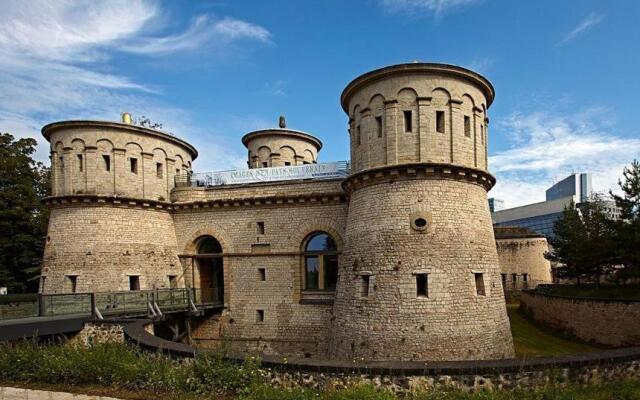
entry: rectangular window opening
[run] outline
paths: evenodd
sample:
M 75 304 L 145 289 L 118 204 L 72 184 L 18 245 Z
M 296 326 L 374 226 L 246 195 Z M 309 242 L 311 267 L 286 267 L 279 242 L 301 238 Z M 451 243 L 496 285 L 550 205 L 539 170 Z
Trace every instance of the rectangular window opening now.
M 484 144 L 484 129 L 483 125 L 480 125 L 480 132 L 481 140 L 481 144 Z
M 105 168 L 105 171 L 110 172 L 111 168 L 111 160 L 109 155 L 102 155 L 103 159 Z
M 502 285 L 504 289 L 506 286 L 507 278 L 507 274 L 503 273 L 501 275 L 502 281 Z
M 264 168 L 268 167 L 268 162 L 262 162 L 262 167 L 264 167 Z
M 428 274 L 424 273 L 420 273 L 422 274 L 417 274 L 415 275 L 416 279 L 416 293 L 417 297 L 428 297 Z
M 256 321 L 257 323 L 261 323 L 264 322 L 264 310 L 256 310 Z
M 318 256 L 306 256 L 305 259 L 305 289 L 310 290 L 319 290 L 319 260 Z
M 60 163 L 60 170 L 63 171 L 64 169 L 64 159 L 63 157 L 59 157 Z
M 177 276 L 175 275 L 168 275 L 169 284 L 169 288 L 172 289 L 178 288 L 177 287 Z
M 356 137 L 358 147 L 360 144 L 361 146 L 361 129 L 359 125 L 356 128 Z
M 436 131 L 440 133 L 445 133 L 445 112 L 443 111 L 436 111 Z
M 257 222 L 257 234 L 260 235 L 264 235 L 265 233 L 265 223 L 261 221 L 259 222 Z
M 67 278 L 69 291 L 71 293 L 76 293 L 77 291 L 77 276 L 75 275 L 67 275 L 66 278 Z
M 138 159 L 136 158 L 130 158 L 130 171 L 135 174 L 139 173 L 138 172 Z
M 471 137 L 471 121 L 469 116 L 464 116 L 464 132 L 466 137 Z
M 136 275 L 130 275 L 129 278 L 129 290 L 132 291 L 139 291 L 140 289 L 140 277 Z
M 370 288 L 369 289 L 370 283 L 370 276 L 368 275 L 361 275 L 361 297 L 367 297 L 369 296 Z
M 404 126 L 405 132 L 409 133 L 412 132 L 412 111 L 408 110 L 404 110 L 406 111 L 403 111 L 404 119 Z
M 157 178 L 162 178 L 163 176 L 163 164 L 161 163 L 156 163 L 156 170 Z
M 258 269 L 258 273 L 260 282 L 261 281 L 266 281 L 266 269 L 262 267 L 261 267 L 259 268 Z
M 514 273 L 512 275 L 512 282 L 515 282 L 513 283 L 517 282 L 517 275 L 518 274 Z
M 78 168 L 81 173 L 83 170 L 83 156 L 82 154 L 78 154 L 77 156 L 78 164 Z
M 476 292 L 478 296 L 484 296 L 486 295 L 484 282 L 483 273 L 474 273 L 475 280 Z
M 377 116 L 376 118 L 375 116 L 377 131 L 377 136 L 378 138 L 382 138 L 383 136 L 383 123 L 382 116 Z
M 284 164 L 286 166 L 290 166 L 291 164 L 291 162 L 285 161 Z

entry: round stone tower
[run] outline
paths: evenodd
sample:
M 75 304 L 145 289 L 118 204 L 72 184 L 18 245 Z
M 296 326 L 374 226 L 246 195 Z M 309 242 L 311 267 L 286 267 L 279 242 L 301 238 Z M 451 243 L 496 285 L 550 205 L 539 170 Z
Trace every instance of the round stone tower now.
M 317 162 L 318 153 L 322 147 L 322 142 L 314 136 L 304 132 L 286 128 L 284 117 L 280 117 L 280 127 L 254 131 L 246 134 L 242 139 L 243 144 L 248 148 L 248 166 L 250 169 L 282 166 L 310 164 Z
M 440 64 L 413 63 L 387 67 L 364 74 L 348 84 L 341 97 L 342 106 L 349 117 L 352 171 L 342 185 L 350 198 L 344 251 L 341 257 L 339 276 L 334 306 L 334 323 L 330 346 L 331 357 L 347 359 L 388 360 L 452 360 L 509 358 L 514 355 L 509 323 L 507 316 L 491 219 L 486 194 L 496 181 L 487 171 L 487 110 L 494 98 L 494 89 L 487 79 L 464 68 Z
M 161 131 L 124 123 L 93 121 L 63 121 L 44 126 L 41 133 L 51 144 L 52 196 L 46 200 L 51 211 L 44 255 L 40 292 L 47 293 L 128 290 L 133 289 L 148 289 L 184 285 L 178 256 L 175 231 L 169 209 L 169 197 L 176 175 L 188 174 L 197 155 L 195 148 L 182 140 Z M 130 121 L 127 113 L 122 121 Z

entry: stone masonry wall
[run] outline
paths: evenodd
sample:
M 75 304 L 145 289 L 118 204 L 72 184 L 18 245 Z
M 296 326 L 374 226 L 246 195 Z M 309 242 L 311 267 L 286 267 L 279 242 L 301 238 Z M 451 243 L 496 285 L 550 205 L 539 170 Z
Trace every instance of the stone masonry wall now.
M 332 292 L 323 304 L 304 304 L 305 294 L 302 289 L 303 258 L 300 253 L 305 239 L 313 232 L 324 231 L 331 235 L 342 251 L 347 208 L 346 201 L 330 196 L 324 199 L 311 201 L 263 205 L 244 203 L 222 207 L 204 207 L 181 209 L 174 211 L 175 229 L 181 253 L 195 254 L 197 240 L 208 234 L 220 242 L 224 254 L 231 254 L 223 258 L 226 311 L 221 315 L 210 316 L 193 329 L 194 340 L 202 347 L 215 347 L 224 342 L 231 345 L 232 350 L 303 357 L 322 357 L 326 354 L 332 311 Z M 244 192 L 243 196 L 249 196 L 250 187 L 205 190 L 203 197 L 233 198 L 238 190 Z M 287 185 L 277 184 L 272 186 L 293 195 L 306 192 L 307 184 Z M 196 259 L 193 279 L 188 272 L 185 281 L 200 286 Z M 254 197 L 259 197 L 271 188 L 262 188 L 253 192 Z M 264 235 L 257 233 L 257 222 L 264 222 Z M 264 322 L 257 321 L 257 310 L 264 310 Z M 266 277 L 262 282 L 257 268 L 264 268 Z M 186 271 L 190 271 L 190 258 L 184 261 Z
M 111 195 L 165 201 L 169 199 L 175 176 L 191 170 L 191 164 L 195 154 L 180 141 L 162 133 L 154 135 L 143 128 L 121 124 L 96 122 L 80 125 L 70 122 L 68 126 L 59 127 L 53 130 L 48 138 L 51 144 L 52 176 L 52 195 L 57 196 L 81 194 Z M 131 159 L 135 159 L 136 166 L 132 168 Z
M 464 181 L 441 179 L 414 179 L 392 181 L 358 188 L 351 194 L 345 241 L 347 245 L 341 261 L 330 352 L 331 356 L 340 359 L 391 360 L 452 360 L 506 358 L 513 356 L 513 346 L 500 279 L 498 260 L 484 187 Z M 428 295 L 417 294 L 417 277 L 420 273 L 428 276 Z M 420 216 L 427 220 L 426 231 L 412 229 L 412 220 Z M 482 273 L 485 295 L 477 295 L 475 273 Z M 368 276 L 369 285 L 368 294 L 363 294 L 364 276 Z
M 274 129 L 266 131 L 270 134 L 261 134 L 247 139 L 248 157 L 248 164 L 249 168 L 263 168 L 263 163 L 267 163 L 267 167 L 285 166 L 285 161 L 292 165 L 301 165 L 304 163 L 313 163 L 317 161 L 318 155 L 318 148 L 310 140 L 303 137 L 296 137 L 295 133 L 291 134 L 282 134 L 283 130 Z
M 496 239 L 496 243 L 500 266 L 505 290 L 509 290 L 527 288 L 533 288 L 539 284 L 552 282 L 550 262 L 544 258 L 544 254 L 548 249 L 548 244 L 545 238 L 514 238 L 510 239 Z M 523 279 L 526 273 L 526 281 Z
M 522 309 L 537 321 L 554 329 L 561 331 L 585 341 L 618 347 L 629 346 L 640 346 L 640 301 L 601 300 L 593 299 L 566 298 L 528 291 L 523 293 L 520 300 Z
M 42 275 L 45 279 L 41 289 L 42 293 L 68 293 L 71 289 L 68 275 L 77 275 L 76 292 L 129 290 L 129 275 L 139 275 L 141 289 L 147 289 L 169 287 L 169 275 L 175 275 L 178 279 L 179 286 L 183 287 L 182 270 L 177 254 L 175 231 L 171 214 L 165 210 L 158 210 L 151 208 L 117 206 L 107 203 L 83 203 L 64 206 L 55 206 L 51 211 L 44 255 Z

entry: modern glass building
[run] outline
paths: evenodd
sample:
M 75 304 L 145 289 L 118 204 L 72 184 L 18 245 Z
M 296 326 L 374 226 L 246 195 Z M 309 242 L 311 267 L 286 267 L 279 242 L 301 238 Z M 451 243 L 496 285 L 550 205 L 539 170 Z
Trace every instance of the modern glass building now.
M 529 228 L 549 238 L 554 236 L 554 222 L 562 215 L 562 211 L 572 203 L 579 209 L 588 202 L 592 194 L 591 173 L 575 173 L 561 180 L 546 190 L 546 201 L 508 209 L 495 210 L 491 209 L 494 226 L 516 226 Z M 609 218 L 615 219 L 620 217 L 620 211 L 613 201 L 605 201 L 605 212 Z

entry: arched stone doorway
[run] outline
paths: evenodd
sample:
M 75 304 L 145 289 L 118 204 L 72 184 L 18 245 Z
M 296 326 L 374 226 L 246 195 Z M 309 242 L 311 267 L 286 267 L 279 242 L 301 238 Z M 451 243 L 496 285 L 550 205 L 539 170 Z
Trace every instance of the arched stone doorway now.
M 196 282 L 196 289 L 200 289 L 202 302 L 221 304 L 224 302 L 224 270 L 222 248 L 218 240 L 211 236 L 203 236 L 197 240 L 197 265 L 199 282 Z

